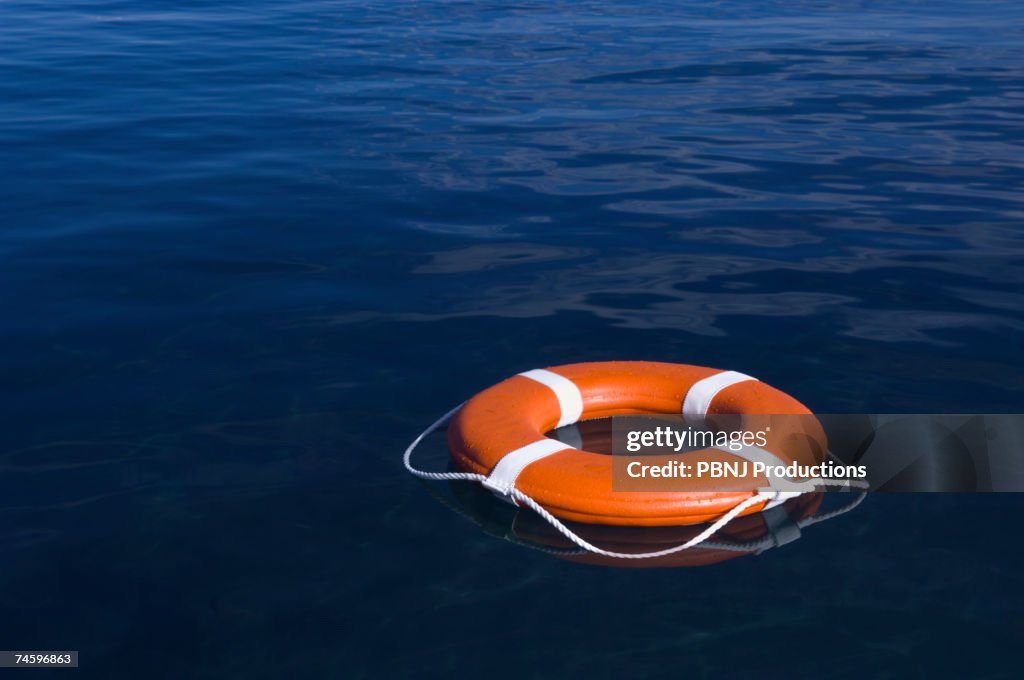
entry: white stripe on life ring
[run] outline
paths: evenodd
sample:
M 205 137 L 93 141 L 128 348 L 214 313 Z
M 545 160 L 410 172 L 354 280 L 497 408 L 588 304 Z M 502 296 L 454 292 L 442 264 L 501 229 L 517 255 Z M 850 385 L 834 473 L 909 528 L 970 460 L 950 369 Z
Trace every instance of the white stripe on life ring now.
M 545 438 L 523 446 L 508 453 L 500 459 L 491 472 L 487 479 L 481 482 L 483 486 L 502 495 L 508 495 L 520 473 L 530 464 L 560 451 L 567 450 L 572 448 L 564 443 L 550 438 Z
M 542 384 L 553 391 L 559 403 L 560 409 L 560 419 L 555 427 L 560 427 L 578 422 L 583 410 L 583 401 L 579 388 L 570 380 L 556 373 L 543 369 L 535 369 L 518 374 Z
M 724 371 L 694 383 L 687 393 L 682 405 L 682 413 L 687 423 L 693 426 L 702 426 L 709 408 L 714 398 L 724 389 L 739 382 L 757 380 L 756 378 L 734 371 Z
M 800 488 L 801 482 L 796 482 L 787 476 L 779 477 L 768 475 L 769 486 L 758 490 L 762 495 L 774 494 L 762 511 L 771 509 L 782 504 L 788 499 L 798 497 L 807 490 L 798 491 L 786 490 Z M 715 449 L 740 457 L 747 461 L 754 463 L 760 462 L 772 468 L 778 466 L 785 467 L 787 464 L 783 459 L 772 452 L 762 448 L 750 445 L 745 445 L 739 450 L 733 450 L 726 447 L 714 447 Z M 813 487 L 808 490 L 813 491 Z
M 736 451 L 727 447 L 715 447 L 715 449 L 741 458 L 752 463 L 760 463 L 770 467 L 786 467 L 787 463 L 782 458 L 767 450 L 753 445 L 744 445 Z

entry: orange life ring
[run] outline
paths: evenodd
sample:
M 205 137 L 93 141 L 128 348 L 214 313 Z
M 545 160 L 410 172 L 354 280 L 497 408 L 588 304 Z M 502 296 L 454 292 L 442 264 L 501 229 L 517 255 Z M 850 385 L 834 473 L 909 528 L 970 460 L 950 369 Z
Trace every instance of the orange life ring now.
M 483 486 L 506 497 L 513 487 L 532 498 L 557 518 L 584 523 L 633 526 L 675 526 L 713 521 L 759 492 L 756 485 L 748 491 L 713 491 L 707 481 L 695 480 L 687 491 L 612 491 L 612 456 L 578 449 L 544 436 L 552 429 L 586 419 L 633 414 L 677 414 L 700 419 L 718 414 L 793 414 L 792 424 L 773 428 L 766 445 L 759 450 L 785 463 L 821 464 L 827 450 L 826 436 L 807 408 L 789 395 L 740 373 L 690 365 L 631 361 L 571 364 L 521 373 L 481 392 L 466 402 L 454 417 L 448 431 L 448 443 L 453 463 L 462 470 L 486 476 Z M 737 453 L 713 448 L 687 454 L 697 460 L 739 460 Z M 772 501 L 768 498 L 747 508 L 742 515 L 763 511 Z

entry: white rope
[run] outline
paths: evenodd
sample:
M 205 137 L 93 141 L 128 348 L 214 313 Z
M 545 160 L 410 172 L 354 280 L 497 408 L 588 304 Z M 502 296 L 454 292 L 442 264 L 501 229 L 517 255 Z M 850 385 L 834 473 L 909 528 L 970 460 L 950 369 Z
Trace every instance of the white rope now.
M 486 481 L 487 476 L 473 473 L 438 473 L 419 470 L 413 467 L 411 463 L 411 457 L 414 450 L 424 439 L 443 425 L 464 405 L 465 401 L 443 415 L 420 434 L 406 449 L 403 456 L 403 464 L 410 473 L 421 479 L 439 481 L 449 480 Z
M 745 544 L 734 544 L 704 543 L 712 536 L 747 509 L 759 503 L 776 500 L 789 491 L 761 491 L 737 504 L 699 534 L 682 544 L 661 550 L 643 553 L 626 553 L 604 550 L 583 539 L 527 494 L 513 486 L 509 491 L 509 496 L 530 508 L 572 543 L 589 552 L 608 557 L 622 559 L 646 559 L 666 556 L 704 544 L 707 548 L 732 550 L 744 552 L 763 550 L 776 545 L 771 536 Z M 488 478 L 482 474 L 459 472 L 438 473 L 420 470 L 412 466 L 411 457 L 416 447 L 428 436 L 453 417 L 464 404 L 459 404 L 439 418 L 421 433 L 406 449 L 403 456 L 403 464 L 409 472 L 420 479 L 437 481 L 454 480 L 485 482 Z M 853 509 L 862 502 L 867 493 L 862 492 L 852 503 L 823 515 L 798 520 L 797 524 L 800 528 L 830 519 Z M 863 481 L 815 479 L 806 482 L 809 486 L 868 487 Z

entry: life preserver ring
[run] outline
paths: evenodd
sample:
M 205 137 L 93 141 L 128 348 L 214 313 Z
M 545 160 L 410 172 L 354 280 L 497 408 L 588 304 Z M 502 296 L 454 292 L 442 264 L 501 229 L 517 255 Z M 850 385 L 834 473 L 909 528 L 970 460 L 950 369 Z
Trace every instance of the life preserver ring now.
M 630 414 L 682 414 L 690 421 L 701 421 L 713 414 L 789 414 L 800 416 L 792 427 L 774 428 L 766 446 L 757 448 L 760 454 L 769 455 L 785 463 L 820 464 L 827 453 L 826 437 L 809 410 L 794 398 L 745 374 L 683 364 L 629 361 L 572 364 L 523 372 L 479 393 L 462 406 L 448 428 L 448 445 L 454 465 L 466 471 L 487 477 L 481 484 L 496 494 L 508 496 L 511 489 L 518 489 L 558 518 L 584 523 L 635 526 L 668 526 L 711 522 L 757 494 L 768 482 L 762 479 L 748 491 L 714 491 L 706 483 L 695 479 L 687 491 L 614 492 L 612 488 L 612 457 L 575 448 L 544 435 L 554 428 L 587 419 Z M 712 448 L 688 454 L 695 459 L 740 460 L 743 454 Z M 743 515 L 765 510 L 772 501 L 768 498 L 745 507 Z

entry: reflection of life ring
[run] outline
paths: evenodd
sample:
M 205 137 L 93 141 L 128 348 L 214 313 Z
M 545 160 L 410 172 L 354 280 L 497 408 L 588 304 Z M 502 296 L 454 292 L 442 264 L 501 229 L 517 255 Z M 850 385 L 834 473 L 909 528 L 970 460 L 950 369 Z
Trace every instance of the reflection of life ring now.
M 819 464 L 827 451 L 825 435 L 806 407 L 792 397 L 741 373 L 687 365 L 649 362 L 605 362 L 573 364 L 518 374 L 474 396 L 457 412 L 448 430 L 449 449 L 455 466 L 483 479 L 483 487 L 507 497 L 517 490 L 560 519 L 591 524 L 646 526 L 676 526 L 714 521 L 744 502 L 741 514 L 760 512 L 782 501 L 781 497 L 752 500 L 767 483 L 753 484 L 749 491 L 716 491 L 704 480 L 694 479 L 685 491 L 646 491 L 616 492 L 612 490 L 612 457 L 576 448 L 545 436 L 550 430 L 586 419 L 633 414 L 681 414 L 694 423 L 719 414 L 798 414 L 791 426 L 773 427 L 764 447 L 747 447 L 741 452 L 710 448 L 688 454 L 696 460 L 721 461 L 749 460 L 751 456 L 783 463 Z
M 817 512 L 822 502 L 823 492 L 805 494 L 764 512 L 735 519 L 705 542 L 688 550 L 646 559 L 624 559 L 597 554 L 577 547 L 536 514 L 512 507 L 474 485 L 453 483 L 450 487 L 455 500 L 453 508 L 492 535 L 514 543 L 542 551 L 562 559 L 580 563 L 628 568 L 685 567 L 709 565 L 746 555 L 757 554 L 768 548 L 788 543 L 800 537 L 800 523 L 805 522 Z M 646 527 L 606 526 L 589 524 L 569 523 L 571 529 L 587 541 L 619 553 L 649 553 L 687 542 L 701 531 L 702 526 Z M 437 493 L 437 498 L 447 505 L 446 501 Z

